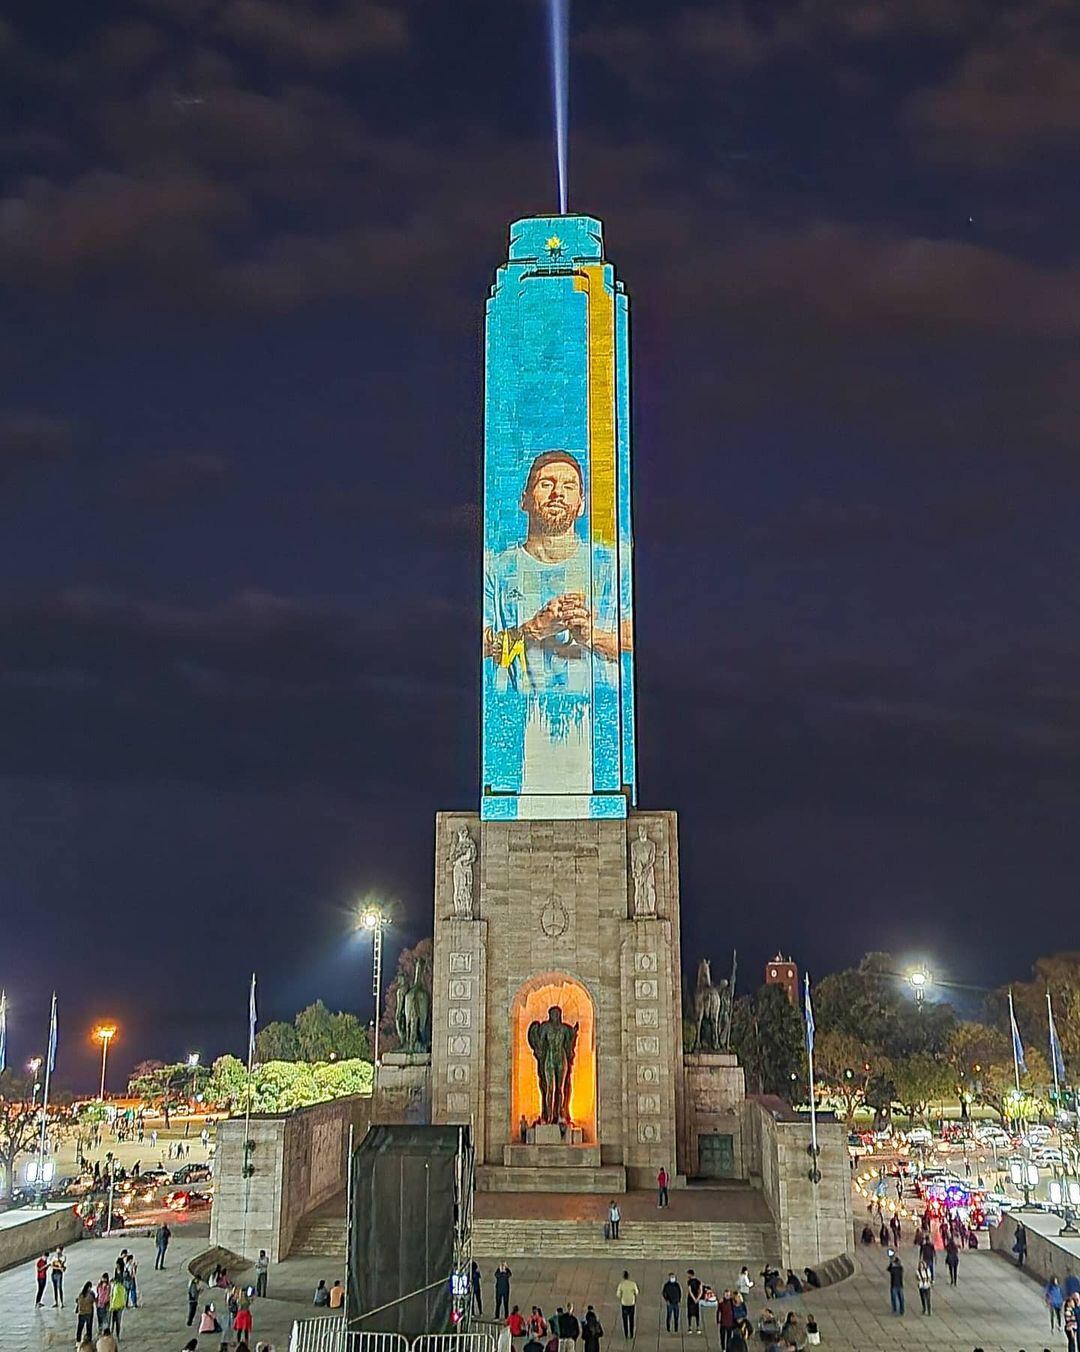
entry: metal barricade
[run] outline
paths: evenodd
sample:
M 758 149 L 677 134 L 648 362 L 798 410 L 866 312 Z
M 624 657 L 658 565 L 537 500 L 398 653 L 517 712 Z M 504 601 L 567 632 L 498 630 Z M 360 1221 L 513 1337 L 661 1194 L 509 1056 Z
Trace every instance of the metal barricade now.
M 487 1333 L 470 1332 L 468 1333 L 453 1333 L 420 1335 L 413 1340 L 411 1352 L 496 1352 L 496 1340 Z
M 496 1352 L 496 1339 L 486 1333 L 453 1333 L 420 1335 L 410 1344 L 403 1335 L 393 1333 L 346 1331 L 341 1320 L 333 1317 L 313 1318 L 294 1321 L 288 1352 Z
M 340 1318 L 329 1317 L 295 1320 L 289 1343 L 289 1352 L 408 1352 L 408 1339 L 397 1333 L 346 1331 Z M 462 1352 L 475 1352 L 472 1348 Z

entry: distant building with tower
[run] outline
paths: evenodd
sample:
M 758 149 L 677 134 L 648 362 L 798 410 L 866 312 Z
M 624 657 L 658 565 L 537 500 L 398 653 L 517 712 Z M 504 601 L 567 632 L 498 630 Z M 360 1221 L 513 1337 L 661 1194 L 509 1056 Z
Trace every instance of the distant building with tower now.
M 766 964 L 764 978 L 765 985 L 778 985 L 784 988 L 790 1002 L 797 1007 L 799 999 L 798 991 L 799 975 L 797 965 L 789 958 L 785 958 L 779 950 L 777 955 Z

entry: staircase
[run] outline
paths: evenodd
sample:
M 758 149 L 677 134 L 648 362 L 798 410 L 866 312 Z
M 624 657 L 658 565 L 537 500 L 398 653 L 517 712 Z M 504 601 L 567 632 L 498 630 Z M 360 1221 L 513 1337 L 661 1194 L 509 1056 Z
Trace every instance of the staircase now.
M 774 1224 L 764 1221 L 622 1221 L 618 1241 L 605 1241 L 602 1222 L 574 1220 L 534 1220 L 474 1218 L 472 1238 L 473 1253 L 490 1258 L 550 1258 L 603 1257 L 671 1262 L 691 1259 L 753 1263 L 779 1260 L 779 1243 Z
M 318 1257 L 337 1260 L 344 1263 L 346 1256 L 346 1227 L 344 1193 L 304 1217 L 295 1232 L 288 1256 Z

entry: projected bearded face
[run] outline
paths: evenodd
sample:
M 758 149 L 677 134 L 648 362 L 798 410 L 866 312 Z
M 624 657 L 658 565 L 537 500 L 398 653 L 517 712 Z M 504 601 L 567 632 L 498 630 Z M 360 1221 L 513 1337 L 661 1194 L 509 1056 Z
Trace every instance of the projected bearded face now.
M 545 464 L 533 472 L 522 498 L 522 507 L 529 517 L 531 531 L 548 536 L 560 536 L 570 533 L 584 509 L 584 497 L 581 473 L 576 461 L 569 459 L 558 459 Z

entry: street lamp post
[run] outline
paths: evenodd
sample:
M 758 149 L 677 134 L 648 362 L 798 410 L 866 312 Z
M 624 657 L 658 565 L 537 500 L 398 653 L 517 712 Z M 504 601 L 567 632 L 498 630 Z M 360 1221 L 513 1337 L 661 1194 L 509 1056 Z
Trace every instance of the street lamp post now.
M 28 1062 L 27 1067 L 33 1076 L 32 1095 L 32 1107 L 36 1106 L 37 1096 L 40 1091 L 40 1083 L 38 1076 L 42 1063 L 42 1057 L 34 1057 Z
M 194 1100 L 197 1095 L 197 1079 L 200 1056 L 199 1052 L 193 1052 L 188 1055 L 187 1060 L 187 1065 L 192 1069 L 192 1099 Z
M 107 1055 L 110 1042 L 117 1032 L 116 1026 L 112 1024 L 101 1024 L 94 1031 L 94 1037 L 102 1042 L 102 1059 L 100 1085 L 99 1100 L 103 1102 L 105 1097 L 105 1086 L 107 1062 Z
M 383 935 L 390 922 L 384 912 L 378 906 L 368 905 L 361 914 L 360 921 L 362 928 L 371 933 L 373 944 L 373 988 L 374 1010 L 372 1050 L 373 1062 L 377 1068 L 379 1056 L 379 1033 L 382 963 Z

